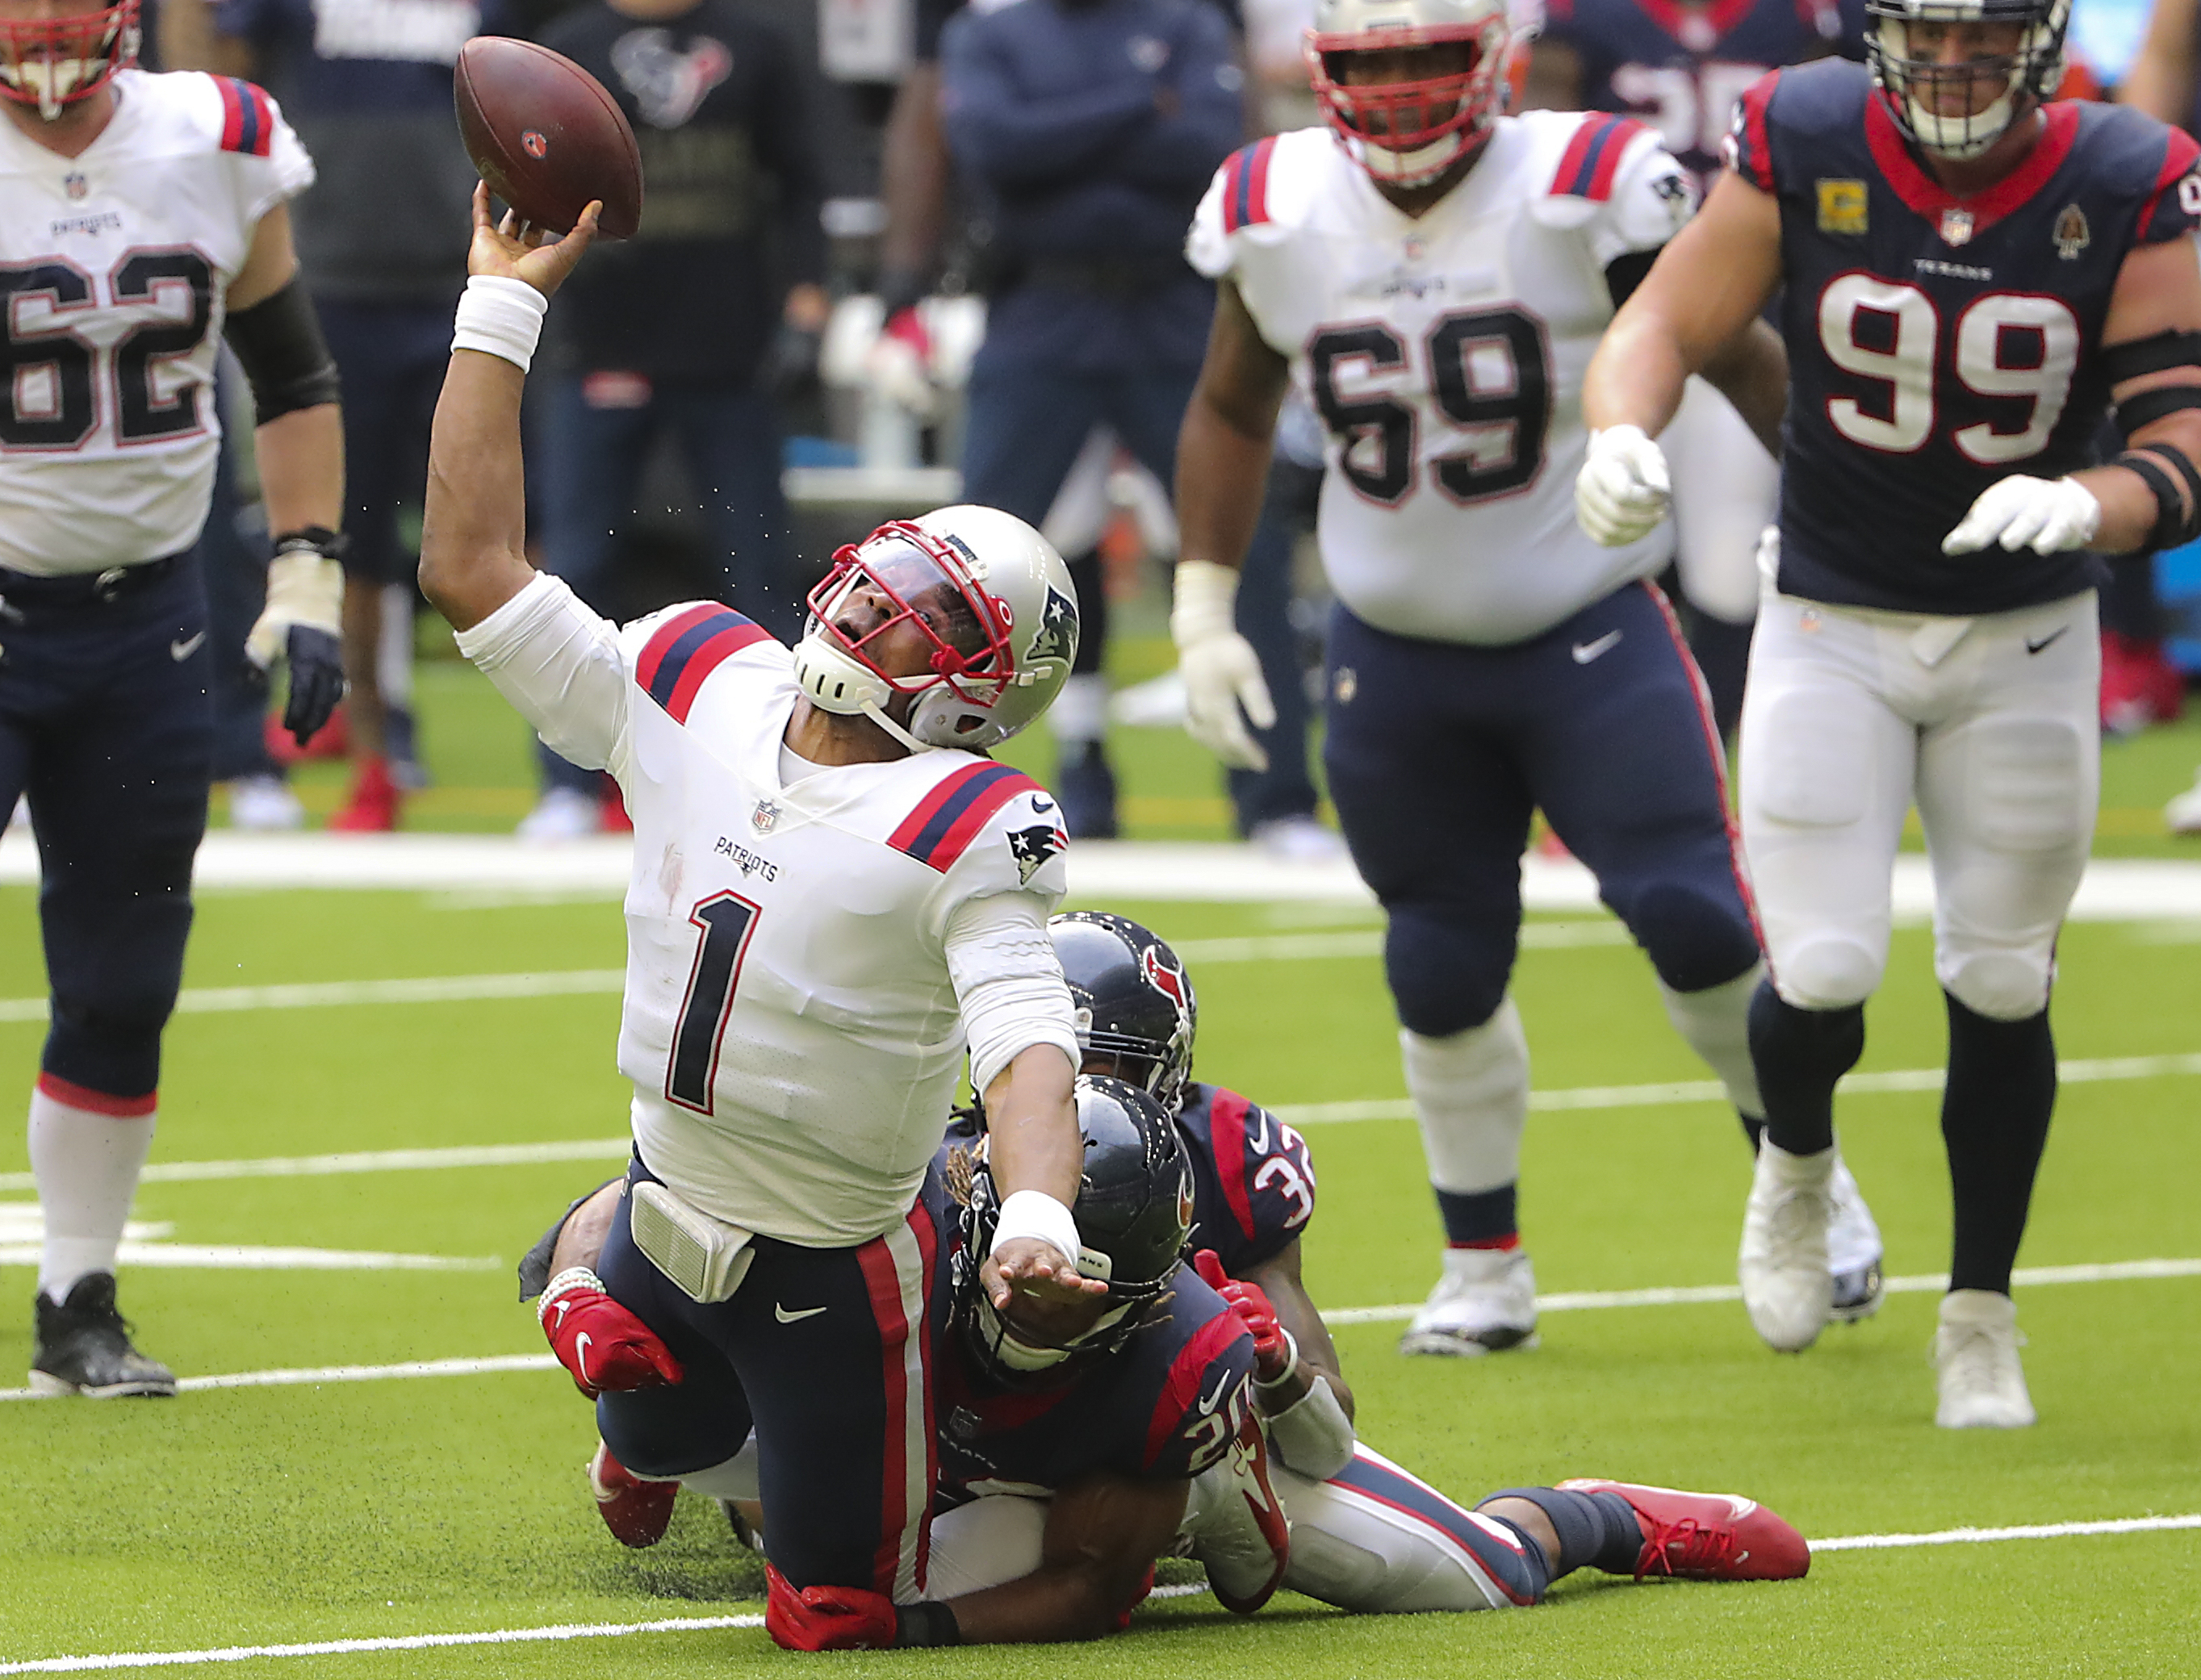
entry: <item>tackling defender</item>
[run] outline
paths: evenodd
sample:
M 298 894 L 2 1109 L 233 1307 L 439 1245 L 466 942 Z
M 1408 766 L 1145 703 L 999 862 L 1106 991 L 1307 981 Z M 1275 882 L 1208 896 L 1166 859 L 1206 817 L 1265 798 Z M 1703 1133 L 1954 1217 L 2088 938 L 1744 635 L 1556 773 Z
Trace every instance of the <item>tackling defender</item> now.
M 1472 1355 L 1526 1343 L 1535 1328 L 1533 1273 L 1517 1234 L 1517 1184 L 1529 1086 L 1527 1043 L 1508 989 L 1520 926 L 1519 860 L 1539 806 L 1649 957 L 1673 1024 L 1721 1079 L 1754 1141 L 1763 1110 L 1746 1049 L 1746 1010 L 1759 978 L 1759 947 L 1729 825 L 1722 747 L 1664 600 L 1649 582 L 1668 546 L 1648 528 L 1616 554 L 1574 530 L 1567 489 L 1586 448 L 1576 395 L 1598 334 L 1693 208 L 1690 179 L 1648 131 L 1617 115 L 1500 113 L 1516 42 L 1500 0 L 1323 0 L 1307 57 L 1330 125 L 1265 139 L 1226 163 L 1198 211 L 1188 250 L 1220 292 L 1206 361 L 1182 434 L 1178 506 L 1183 539 L 1173 618 L 1194 735 L 1232 763 L 1247 762 L 1246 719 L 1268 706 L 1253 652 L 1231 623 L 1238 566 L 1258 515 L 1280 397 L 1295 379 L 1328 423 L 1329 464 L 1318 521 L 1324 562 L 1340 602 L 1329 633 L 1326 768 L 1353 861 L 1387 910 L 1386 971 L 1400 1021 L 1404 1064 L 1448 1243 L 1442 1278 L 1400 1343 L 1405 1352 Z M 1768 436 L 1776 424 L 1783 379 L 1777 342 L 1766 331 L 1740 337 L 1704 371 Z M 1850 1197 L 1836 1295 L 1855 1316 L 1877 1306 L 1881 1244 L 1860 1197 Z
M 1044 919 L 1065 886 L 1054 804 L 1029 780 L 982 754 L 1038 716 L 1059 690 L 1077 641 L 1077 607 L 1061 561 L 1035 530 L 995 510 L 964 506 L 886 526 L 836 557 L 795 650 L 723 606 L 690 603 L 618 628 L 525 561 L 519 396 L 549 298 L 593 238 L 596 206 L 558 243 L 490 225 L 486 188 L 477 193 L 469 279 L 433 431 L 420 582 L 467 653 L 558 752 L 618 779 L 636 827 L 619 1064 L 631 1082 L 636 1155 L 598 1263 L 552 1279 L 545 1308 L 561 1324 L 607 1312 L 639 1320 L 670 1353 L 599 1402 L 598 1429 L 625 1464 L 655 1476 L 707 1472 L 734 1457 L 754 1424 L 777 1572 L 766 1627 L 779 1643 L 813 1648 L 841 1642 L 852 1604 L 879 1616 L 923 1595 L 934 1399 L 925 1314 L 939 1260 L 931 1216 L 917 1202 L 966 1056 L 995 1116 L 989 1144 L 1004 1200 L 983 1287 L 991 1305 L 1077 1302 L 1104 1289 L 1078 1276 L 1074 1026 Z
M 51 1021 L 29 1111 L 28 1147 L 44 1220 L 31 1385 L 38 1391 L 101 1396 L 173 1394 L 173 1373 L 136 1349 L 114 1302 L 118 1246 L 156 1126 L 163 1029 L 176 1000 L 190 922 L 192 862 L 205 827 L 213 753 L 212 653 L 197 545 L 208 516 L 220 445 L 213 378 L 220 339 L 236 351 L 255 396 L 257 454 L 274 549 L 265 608 L 246 644 L 260 673 L 280 658 L 291 669 L 285 723 L 301 740 L 323 724 L 343 692 L 337 630 L 343 465 L 336 371 L 297 274 L 286 202 L 313 180 L 313 166 L 273 101 L 256 86 L 227 78 L 138 70 L 138 1 L 0 0 L 0 815 L 26 794 L 38 844 Z
M 1589 371 L 1584 407 L 1596 432 L 1576 489 L 1582 524 L 1602 542 L 1632 545 L 1662 516 L 1667 478 L 1657 443 L 1690 372 L 1720 357 L 1779 288 L 1792 374 L 1776 568 L 1753 656 L 1740 756 L 1743 832 L 1770 959 L 1750 1029 L 1769 1129 L 1746 1210 L 1739 1269 L 1752 1321 L 1776 1349 L 1807 1347 L 1824 1323 L 1833 1091 L 1863 1050 L 1863 1005 L 1888 954 L 1891 869 L 1908 805 L 1916 802 L 1934 872 L 1936 971 L 1946 992 L 1951 1047 L 1941 1118 L 1956 1203 L 1952 1263 L 1935 1344 L 1940 1425 L 2017 1427 L 2034 1422 L 2008 1288 L 2057 1086 L 2048 1009 L 2056 937 L 2086 861 L 2098 788 L 2097 563 L 2087 553 L 2174 547 L 2201 532 L 2201 282 L 2192 233 L 2201 218 L 2195 143 L 2129 109 L 2054 102 L 2070 0 L 1870 0 L 1869 67 L 1829 62 L 1775 73 L 1746 94 L 1729 143 L 1732 169 L 1620 313 Z M 2092 438 L 2110 410 L 2128 448 L 2108 465 L 2092 465 Z

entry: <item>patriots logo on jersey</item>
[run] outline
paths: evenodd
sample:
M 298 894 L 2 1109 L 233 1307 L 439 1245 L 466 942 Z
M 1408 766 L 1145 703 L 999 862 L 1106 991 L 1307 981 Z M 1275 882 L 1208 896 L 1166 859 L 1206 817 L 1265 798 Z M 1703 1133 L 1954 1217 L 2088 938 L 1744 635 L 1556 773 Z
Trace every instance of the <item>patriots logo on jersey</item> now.
M 1048 589 L 1039 635 L 1036 638 L 1028 655 L 1032 659 L 1064 659 L 1069 655 L 1077 628 L 1077 611 L 1074 601 L 1050 586 Z
M 1037 825 L 1008 833 L 1008 846 L 1019 872 L 1020 884 L 1027 885 L 1051 856 L 1066 850 L 1066 835 L 1051 825 Z

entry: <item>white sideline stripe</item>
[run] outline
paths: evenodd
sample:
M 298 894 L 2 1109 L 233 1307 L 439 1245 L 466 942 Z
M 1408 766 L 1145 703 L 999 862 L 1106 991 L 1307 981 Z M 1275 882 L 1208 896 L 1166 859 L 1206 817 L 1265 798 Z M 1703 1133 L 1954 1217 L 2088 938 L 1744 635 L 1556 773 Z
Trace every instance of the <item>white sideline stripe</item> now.
M 1564 1088 L 1531 1092 L 1528 1104 L 1533 1112 L 1597 1109 L 1727 1101 L 1725 1087 L 1717 1080 L 1700 1080 L 1627 1086 Z M 2075 1084 L 2201 1074 L 2201 1053 L 2069 1060 L 2058 1063 L 2059 1080 Z M 1292 1125 L 1411 1120 L 1415 1117 L 1410 1099 L 1398 1098 L 1273 1106 L 1270 1111 Z M 1851 1095 L 1935 1092 L 1945 1083 L 1943 1069 L 1916 1068 L 1846 1075 L 1837 1089 Z
M 1384 931 L 1379 928 L 1329 933 L 1221 938 L 1173 941 L 1171 948 L 1184 961 L 1206 963 L 1376 957 L 1383 953 Z M 1566 949 L 1627 945 L 1632 938 L 1625 926 L 1614 918 L 1601 921 L 1528 922 L 1520 928 L 1519 944 L 1523 949 Z
M 1536 1310 L 1545 1312 L 1714 1303 L 1740 1300 L 1738 1285 L 1664 1287 L 1628 1291 L 1564 1292 L 1537 1296 Z M 2201 1259 L 2150 1259 L 2129 1261 L 2018 1268 L 2012 1273 L 2013 1285 L 2028 1286 L 2201 1277 Z M 1420 1309 L 1421 1303 L 1328 1310 L 1320 1314 L 1327 1324 L 1347 1325 L 1410 1320 Z M 1888 1278 L 1883 1285 L 1887 1293 L 1940 1292 L 1950 1281 L 1946 1273 Z
M 404 1362 L 381 1366 L 355 1365 L 298 1369 L 279 1369 L 184 1379 L 178 1384 L 180 1390 L 319 1384 L 500 1373 L 558 1368 L 550 1353 Z M 2023 1286 L 2201 1277 L 2201 1259 L 2152 1260 L 2020 1269 L 2013 1274 L 2013 1281 Z M 1739 1300 L 1740 1293 L 1734 1285 L 1544 1295 L 1536 1299 L 1540 1312 L 1704 1303 Z M 1333 1310 L 1322 1314 L 1327 1324 L 1347 1325 L 1410 1320 L 1418 1306 L 1407 1304 Z M 1946 1274 L 1924 1274 L 1887 1279 L 1885 1288 L 1897 1293 L 1937 1291 L 1946 1287 Z M 0 1390 L 0 1402 L 48 1397 L 27 1388 Z
M 279 1157 L 150 1163 L 140 1175 L 140 1183 L 188 1182 L 412 1170 L 435 1170 L 572 1162 L 625 1160 L 632 1147 L 630 1137 L 525 1144 L 455 1146 Z M 1529 1105 L 1536 1111 L 1585 1110 L 1725 1101 L 1724 1086 L 1710 1080 L 1631 1086 L 1568 1088 L 1532 1092 Z M 2068 1061 L 2059 1064 L 2059 1076 L 2069 1084 L 2201 1074 L 2201 1053 Z M 1293 1125 L 1412 1120 L 1409 1099 L 1398 1098 L 1275 1106 L 1270 1111 Z M 1848 1094 L 1929 1092 L 1941 1087 L 1943 1071 L 1928 1068 L 1852 1074 L 1839 1087 Z M 0 1174 L 0 1191 L 36 1189 L 31 1173 Z
M 161 1666 L 196 1665 L 260 1659 L 580 1640 L 653 1633 L 754 1629 L 764 1625 L 764 1616 L 753 1613 L 712 1617 L 671 1619 L 627 1624 L 566 1624 L 463 1633 L 417 1635 L 183 1651 L 106 1654 L 0 1662 L 0 1675 L 76 1672 Z M 1928 1532 L 1833 1537 L 1808 1542 L 1813 1554 L 1853 1550 L 1900 1548 L 2201 1529 L 2201 1513 L 2169 1516 L 2071 1522 L 1995 1528 L 1965 1527 Z M 1196 1595 L 1210 1590 L 1205 1582 L 1157 1586 L 1148 1596 L 1159 1600 Z
M 178 1013 L 217 1013 L 369 1004 L 396 1004 L 620 993 L 625 980 L 624 969 L 590 970 L 484 975 L 249 986 L 185 989 L 178 998 Z M 0 1022 L 43 1022 L 48 1018 L 46 998 L 0 999 Z
M 118 1262 L 127 1267 L 179 1269 L 208 1269 L 386 1271 L 471 1271 L 498 1269 L 504 1262 L 494 1256 L 455 1256 L 373 1251 L 346 1251 L 302 1247 L 184 1244 L 161 1241 L 124 1242 L 119 1246 Z M 37 1243 L 0 1244 L 0 1266 L 32 1266 L 41 1261 L 41 1245 Z

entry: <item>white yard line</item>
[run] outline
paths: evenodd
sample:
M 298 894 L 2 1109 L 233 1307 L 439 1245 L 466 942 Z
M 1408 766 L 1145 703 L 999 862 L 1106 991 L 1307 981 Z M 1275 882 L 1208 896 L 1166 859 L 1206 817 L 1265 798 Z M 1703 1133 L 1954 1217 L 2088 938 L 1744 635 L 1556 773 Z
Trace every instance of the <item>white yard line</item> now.
M 289 1271 L 477 1271 L 497 1269 L 504 1263 L 496 1256 L 454 1256 L 389 1252 L 337 1250 L 303 1247 L 189 1244 L 157 1241 L 122 1242 L 116 1258 L 123 1267 L 179 1269 L 239 1269 Z M 34 1243 L 0 1243 L 0 1266 L 32 1266 L 40 1262 L 41 1244 Z
M 659 1619 L 646 1622 L 555 1625 L 459 1633 L 414 1635 L 167 1652 L 118 1653 L 0 1662 L 0 1676 L 91 1671 L 229 1663 L 259 1659 L 306 1657 L 617 1637 L 643 1634 L 760 1629 L 763 1615 L 753 1613 Z M 1810 1542 L 1814 1554 L 1850 1550 L 1904 1548 L 2201 1529 L 2201 1513 L 2167 1516 L 2069 1522 L 1999 1528 L 1959 1528 L 1928 1532 L 1834 1537 Z M 1172 1600 L 1206 1593 L 1204 1582 L 1159 1586 L 1149 1596 Z

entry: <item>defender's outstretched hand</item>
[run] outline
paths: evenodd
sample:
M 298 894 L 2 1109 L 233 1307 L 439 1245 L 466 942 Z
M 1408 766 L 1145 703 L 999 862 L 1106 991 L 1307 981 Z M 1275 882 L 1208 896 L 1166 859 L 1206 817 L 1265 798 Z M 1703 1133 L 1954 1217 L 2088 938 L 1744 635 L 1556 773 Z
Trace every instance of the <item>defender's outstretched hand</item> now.
M 1071 1302 L 1106 1296 L 1108 1287 L 1103 1280 L 1083 1278 L 1055 1247 L 1036 1238 L 1014 1238 L 997 1244 L 981 1267 L 982 1282 L 997 1311 L 1007 1308 L 1013 1293 L 1024 1293 L 1036 1301 Z
M 473 231 L 467 261 L 469 276 L 518 278 L 550 297 L 566 279 L 595 238 L 602 204 L 592 200 L 571 232 L 560 238 L 545 230 L 520 222 L 511 210 L 495 224 L 490 220 L 490 196 L 487 185 L 477 184 L 472 203 Z
M 1239 576 L 1235 569 L 1208 561 L 1185 559 L 1177 565 L 1171 626 L 1186 691 L 1188 733 L 1230 767 L 1265 770 L 1268 755 L 1246 727 L 1266 729 L 1276 724 L 1276 711 L 1253 648 L 1235 626 L 1235 603 Z
M 1646 536 L 1665 515 L 1670 501 L 1670 479 L 1663 452 L 1656 442 L 1635 424 L 1621 424 L 1591 432 L 1587 461 L 1577 478 L 1576 490 L 1577 520 L 1583 530 L 1602 546 L 1622 547 Z
M 2021 475 L 2004 478 L 1990 486 L 1975 499 L 1963 522 L 1942 541 L 1942 552 L 1952 555 L 1977 552 L 1995 542 L 2010 553 L 2028 547 L 2042 555 L 2087 547 L 2096 535 L 2103 514 L 2100 502 L 2090 491 L 2069 477 L 2051 481 Z

